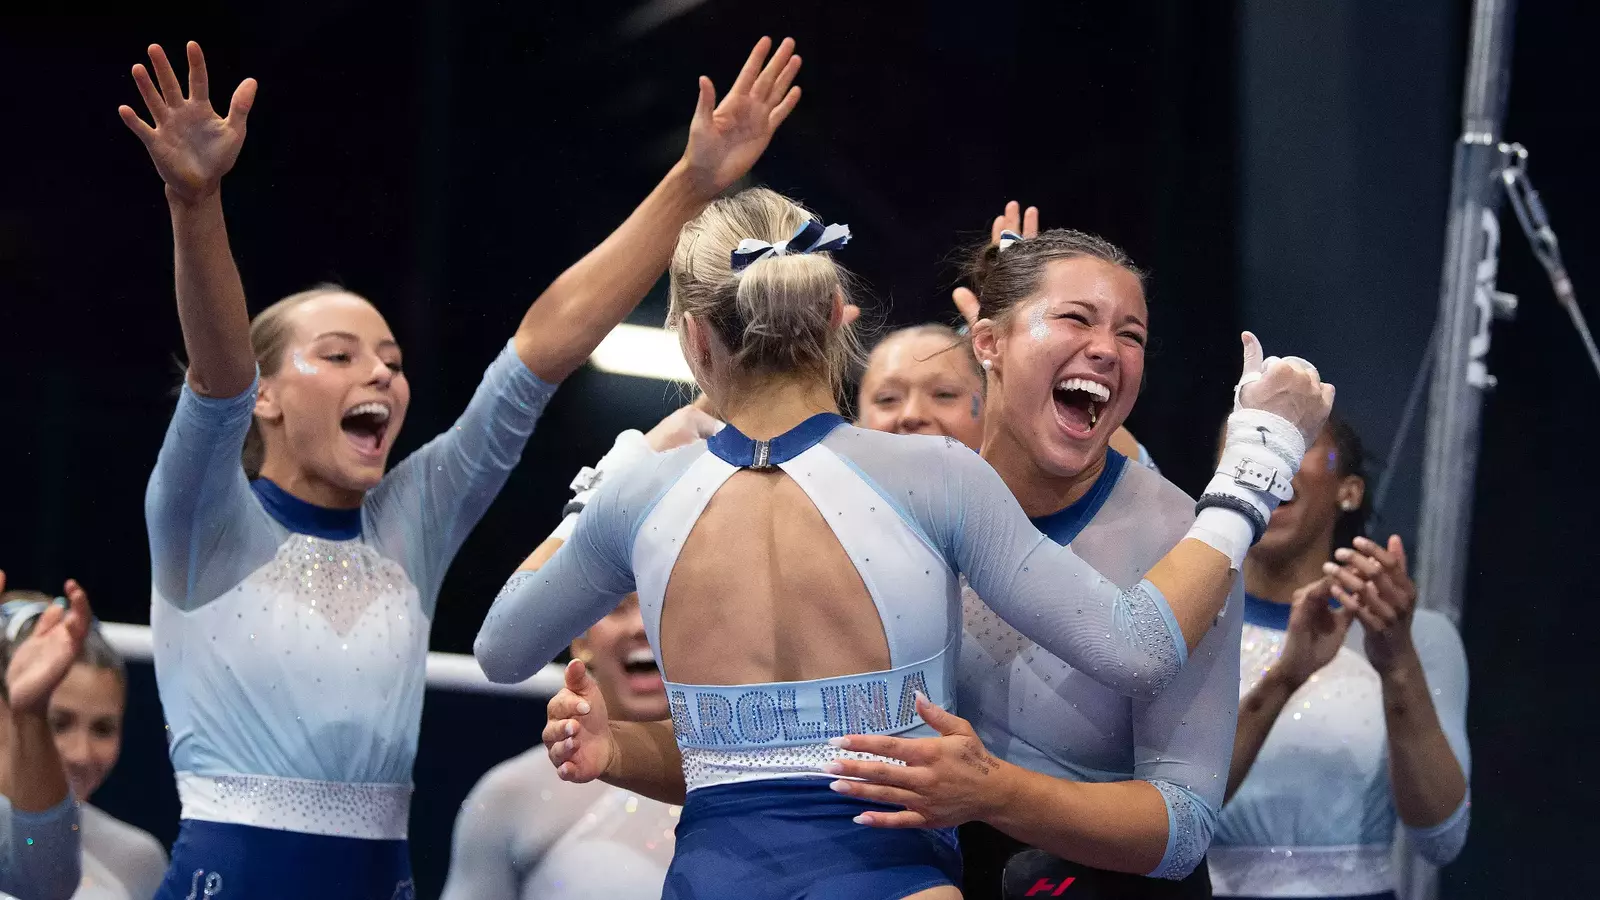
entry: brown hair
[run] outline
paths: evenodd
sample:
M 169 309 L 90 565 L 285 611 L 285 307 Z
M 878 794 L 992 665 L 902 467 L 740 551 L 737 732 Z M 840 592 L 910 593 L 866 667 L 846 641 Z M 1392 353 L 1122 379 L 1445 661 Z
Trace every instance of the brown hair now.
M 1120 267 L 1135 275 L 1143 289 L 1147 276 L 1121 248 L 1096 235 L 1069 229 L 1049 229 L 1035 237 L 1013 242 L 1002 253 L 998 244 L 990 243 L 978 250 L 967 268 L 966 274 L 979 301 L 979 316 L 1000 322 L 1021 303 L 1037 291 L 1048 264 L 1055 261 L 1087 257 L 1101 260 Z
M 752 380 L 790 373 L 827 378 L 836 395 L 842 394 L 846 376 L 865 358 L 853 325 L 834 325 L 834 294 L 841 294 L 848 304 L 854 279 L 826 252 L 771 256 L 754 262 L 740 272 L 733 271 L 731 257 L 740 240 L 751 238 L 775 243 L 789 238 L 814 215 L 793 201 L 773 191 L 757 187 L 714 202 L 681 230 L 669 271 L 669 328 L 679 328 L 686 313 L 709 327 L 732 354 L 734 365 Z
M 280 369 L 293 332 L 290 313 L 308 301 L 333 294 L 351 293 L 339 285 L 325 282 L 283 298 L 264 309 L 251 320 L 250 340 L 261 379 L 274 376 Z M 265 446 L 257 421 L 253 419 L 240 457 L 248 479 L 256 479 L 264 462 Z
M 980 389 L 986 386 L 984 371 L 978 361 L 969 337 L 942 323 L 926 323 L 899 328 L 886 334 L 874 345 L 874 351 L 894 340 L 905 337 L 933 337 L 950 342 L 949 346 L 939 351 L 939 353 L 954 351 L 960 353 L 979 381 Z
M 125 664 L 121 656 L 110 644 L 101 632 L 97 623 L 92 623 L 75 662 L 97 669 L 112 672 L 125 688 L 127 683 Z M 21 625 L 14 640 L 7 640 L 0 631 L 0 695 L 9 701 L 9 692 L 4 682 L 4 673 L 9 664 L 13 651 L 31 636 L 38 622 L 38 613 Z M 15 601 L 25 603 L 29 602 L 52 603 L 56 598 L 42 592 L 17 589 L 0 593 L 0 604 Z

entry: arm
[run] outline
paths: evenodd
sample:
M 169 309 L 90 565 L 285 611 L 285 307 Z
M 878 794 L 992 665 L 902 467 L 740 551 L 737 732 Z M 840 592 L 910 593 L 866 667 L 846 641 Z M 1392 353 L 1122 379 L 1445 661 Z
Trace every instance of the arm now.
M 699 214 L 710 201 L 748 172 L 799 99 L 799 87 L 790 88 L 802 62 L 787 38 L 768 61 L 771 39 L 760 39 L 729 92 L 718 105 L 710 79 L 699 78 L 699 96 L 683 158 L 631 216 L 599 246 L 560 276 L 529 308 L 513 341 L 517 354 L 531 371 L 547 382 L 558 382 L 582 365 L 597 345 L 638 303 L 665 270 L 682 226 Z
M 177 304 L 189 363 L 187 381 L 198 394 L 209 397 L 233 397 L 245 391 L 254 379 L 255 363 L 249 337 L 249 320 L 242 284 L 229 247 L 220 197 L 220 181 L 236 162 L 245 136 L 246 120 L 255 97 L 256 81 L 247 79 L 234 91 L 227 118 L 217 116 L 210 102 L 205 60 L 197 43 L 188 43 L 189 97 L 185 97 L 172 67 L 159 45 L 150 45 L 149 54 L 160 90 L 142 65 L 133 66 L 133 76 L 155 127 L 148 126 L 129 106 L 119 106 L 119 115 L 145 146 L 164 182 L 173 226 Z
M 1330 610 L 1331 584 L 1326 577 L 1299 589 L 1294 598 L 1283 650 L 1279 658 L 1239 703 L 1238 722 L 1225 799 L 1231 799 L 1248 773 L 1278 716 L 1290 698 L 1314 673 L 1330 663 L 1342 645 L 1354 614 L 1352 607 L 1342 606 L 1337 610 Z
M 1276 471 L 1274 482 L 1284 490 L 1304 451 L 1304 428 L 1319 427 L 1330 407 L 1332 387 L 1320 384 L 1314 372 L 1283 361 L 1261 363 L 1259 345 L 1247 333 L 1241 397 L 1246 406 L 1232 414 L 1223 463 L 1206 496 L 1219 499 L 1202 510 L 1187 535 L 1134 586 L 1124 591 L 1102 577 L 1067 547 L 1060 547 L 1037 532 L 997 474 L 979 459 L 947 451 L 943 503 L 918 501 L 916 515 L 926 521 L 949 559 L 995 612 L 1028 638 L 1113 691 L 1130 696 L 1152 698 L 1169 682 L 1216 621 L 1249 545 L 1278 501 L 1278 496 L 1235 476 L 1238 459 Z M 983 319 L 978 330 L 980 343 L 990 323 Z M 1268 411 L 1269 406 L 1289 414 L 1289 419 Z
M 21 895 L 66 900 L 79 885 L 81 852 L 78 805 L 71 795 L 46 716 L 50 695 L 71 668 L 86 635 L 90 619 L 86 593 L 74 582 L 67 582 L 70 610 L 54 605 L 42 613 L 32 635 L 14 651 L 6 669 L 7 704 L 0 704 L 9 720 L 11 733 L 0 789 L 0 890 Z
M 1458 636 L 1448 620 L 1428 612 L 1414 619 L 1417 591 L 1409 575 L 1404 545 L 1399 536 L 1391 536 L 1386 547 L 1359 536 L 1351 548 L 1342 548 L 1334 554 L 1341 565 L 1327 564 L 1335 595 L 1354 609 L 1363 626 L 1364 651 L 1381 680 L 1387 736 L 1391 790 L 1399 820 L 1409 831 L 1421 854 L 1436 866 L 1452 861 L 1464 843 L 1471 813 L 1467 779 L 1469 753 L 1465 730 L 1467 675 L 1465 655 Z

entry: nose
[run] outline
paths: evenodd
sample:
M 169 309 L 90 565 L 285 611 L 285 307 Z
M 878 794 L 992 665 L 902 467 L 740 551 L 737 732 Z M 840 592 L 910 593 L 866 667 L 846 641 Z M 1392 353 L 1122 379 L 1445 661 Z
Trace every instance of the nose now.
M 1104 372 L 1114 367 L 1118 359 L 1116 339 L 1109 329 L 1097 328 L 1091 331 L 1082 355 L 1099 371 Z
M 374 357 L 372 370 L 370 374 L 368 383 L 376 387 L 387 388 L 394 377 L 394 371 L 380 358 Z
M 926 411 L 926 402 L 919 396 L 914 395 L 907 398 L 900 409 L 896 423 L 896 432 L 901 433 L 916 433 L 929 426 L 932 420 Z
M 67 770 L 82 769 L 90 765 L 90 741 L 82 729 L 74 729 L 56 737 L 57 752 Z

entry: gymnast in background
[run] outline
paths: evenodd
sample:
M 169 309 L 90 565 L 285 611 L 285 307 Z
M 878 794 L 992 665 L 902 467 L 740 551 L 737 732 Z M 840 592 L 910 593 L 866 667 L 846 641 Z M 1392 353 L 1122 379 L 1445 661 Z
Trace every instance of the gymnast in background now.
M 1450 621 L 1438 612 L 1416 609 L 1417 594 L 1398 535 L 1381 544 L 1362 535 L 1369 512 L 1361 443 L 1353 427 L 1331 416 L 1293 478 L 1294 499 L 1279 506 L 1245 564 L 1246 602 L 1237 733 L 1225 805 L 1209 859 L 1215 893 L 1220 897 L 1394 898 L 1397 882 L 1392 860 L 1397 833 L 1403 830 L 1410 848 L 1435 866 L 1452 862 L 1466 840 L 1470 817 L 1469 748 L 1466 737 L 1467 669 L 1462 642 Z
M 160 842 L 146 831 L 119 820 L 88 802 L 118 763 L 122 742 L 127 688 L 124 661 L 92 622 L 80 649 L 62 681 L 50 695 L 46 718 L 74 797 L 79 801 L 82 851 L 82 878 L 73 900 L 145 900 L 156 893 L 167 865 L 167 855 Z M 54 598 L 36 591 L 11 590 L 0 595 L 0 619 L 4 619 L 4 653 L 19 649 L 34 633 Z
M 456 821 L 450 873 L 441 900 L 647 900 L 661 897 L 680 809 L 601 782 L 573 783 L 561 779 L 542 745 L 490 769 L 469 794 Z M 665 686 L 646 636 L 637 594 L 628 594 L 616 608 L 571 645 L 573 657 L 597 683 L 615 720 L 653 722 L 670 718 Z M 561 526 L 534 551 L 524 566 L 536 569 L 552 556 L 570 534 L 579 509 L 607 475 L 647 454 L 669 450 L 714 434 L 721 424 L 695 404 L 671 414 L 647 434 L 626 430 L 602 460 L 578 476 L 579 497 L 570 502 Z
M 81 867 L 80 807 L 73 795 L 47 719 L 51 695 L 72 668 L 83 646 L 92 619 L 86 594 L 75 581 L 65 583 L 66 603 L 52 602 L 40 612 L 30 637 L 6 648 L 4 690 L 0 690 L 0 811 L 0 895 L 13 894 L 24 900 L 67 900 L 79 888 Z M 0 571 L 0 589 L 4 588 L 4 573 Z

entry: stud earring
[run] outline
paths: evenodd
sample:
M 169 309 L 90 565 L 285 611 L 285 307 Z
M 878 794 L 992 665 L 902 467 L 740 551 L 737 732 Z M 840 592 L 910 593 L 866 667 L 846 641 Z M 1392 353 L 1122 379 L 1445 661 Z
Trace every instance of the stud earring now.
M 982 368 L 986 371 L 992 370 L 992 360 L 984 359 L 981 363 Z
M 1349 501 L 1345 501 L 1340 503 L 1340 509 L 1345 512 L 1351 512 L 1355 510 L 1356 505 Z

